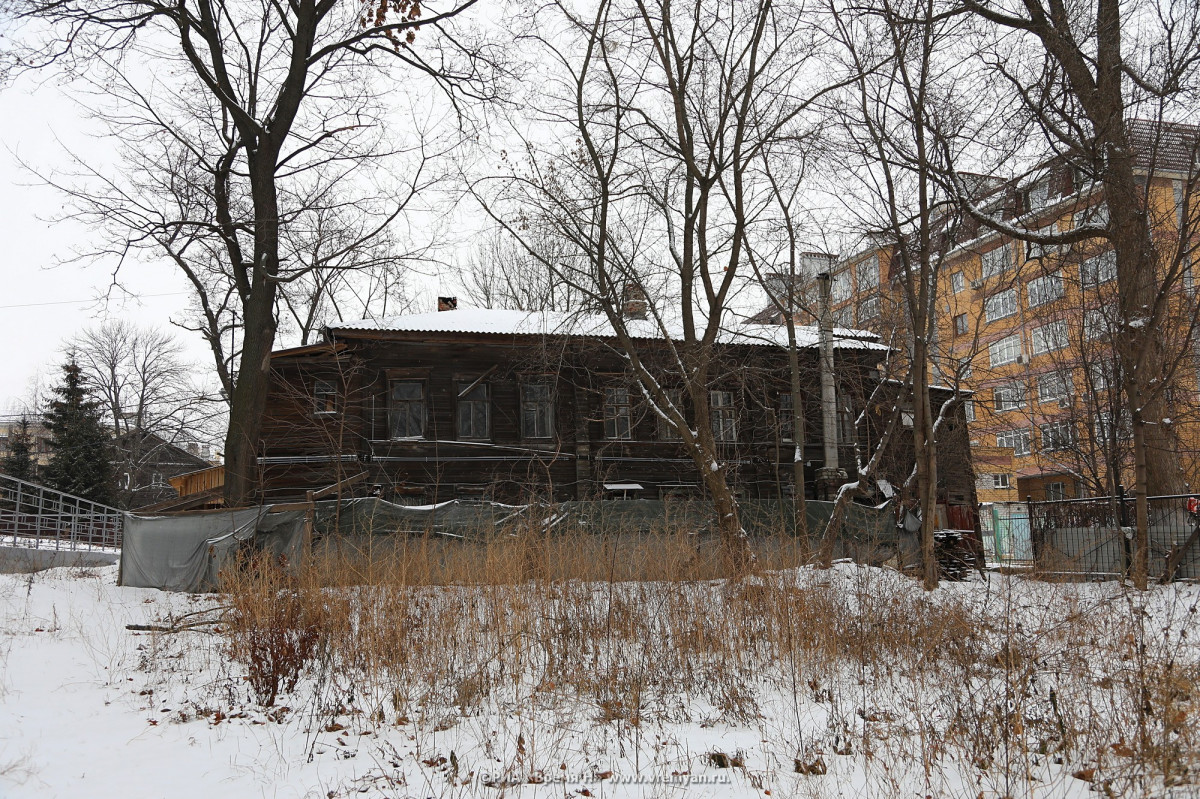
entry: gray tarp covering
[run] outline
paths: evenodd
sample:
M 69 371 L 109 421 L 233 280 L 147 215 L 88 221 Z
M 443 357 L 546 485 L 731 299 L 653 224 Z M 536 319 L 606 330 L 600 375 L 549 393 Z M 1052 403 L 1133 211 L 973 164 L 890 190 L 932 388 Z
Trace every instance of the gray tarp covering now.
M 269 507 L 210 513 L 170 516 L 141 516 L 127 513 L 121 557 L 119 581 L 121 585 L 191 592 L 217 590 L 219 572 L 231 555 L 242 546 L 249 546 L 281 556 L 288 563 L 297 562 L 303 537 L 304 513 L 298 510 L 271 514 Z

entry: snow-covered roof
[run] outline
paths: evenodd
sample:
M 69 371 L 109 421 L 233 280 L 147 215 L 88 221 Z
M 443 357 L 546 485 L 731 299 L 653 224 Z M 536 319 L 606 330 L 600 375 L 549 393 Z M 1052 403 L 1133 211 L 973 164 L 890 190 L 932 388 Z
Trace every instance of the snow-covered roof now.
M 591 314 L 460 308 L 461 309 L 399 316 L 341 324 L 330 328 L 332 334 L 382 332 L 460 333 L 492 335 L 526 335 L 539 336 L 560 335 L 613 337 L 613 329 L 607 317 L 600 314 Z M 733 323 L 719 335 L 721 343 L 772 346 L 786 346 L 789 341 L 785 325 L 767 324 Z M 841 349 L 867 349 L 885 351 L 889 348 L 880 343 L 878 335 L 869 331 L 843 328 L 834 328 L 834 344 Z M 665 334 L 676 341 L 682 338 L 682 327 L 676 324 L 665 325 L 665 331 L 653 320 L 627 319 L 625 325 L 631 337 L 640 340 L 662 340 Z M 797 326 L 796 331 L 797 346 L 808 348 L 818 346 L 819 334 L 816 326 Z

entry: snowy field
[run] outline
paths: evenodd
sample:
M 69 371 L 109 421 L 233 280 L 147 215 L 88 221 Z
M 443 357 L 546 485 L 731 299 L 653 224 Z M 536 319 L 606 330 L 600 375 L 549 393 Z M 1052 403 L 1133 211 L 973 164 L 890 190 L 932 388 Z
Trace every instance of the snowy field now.
M 258 703 L 227 629 L 210 627 L 181 632 L 130 631 L 126 625 L 170 625 L 226 600 L 116 587 L 116 568 L 55 569 L 31 575 L 0 575 L 0 797 L 170 797 L 740 796 L 1053 797 L 1200 795 L 1197 587 L 1158 587 L 1144 597 L 1113 584 L 1054 585 L 996 575 L 923 594 L 916 583 L 887 570 L 841 565 L 829 572 L 798 570 L 757 578 L 744 584 L 636 585 L 579 584 L 406 589 L 402 606 L 364 590 L 335 592 L 349 625 L 336 629 L 329 615 L 318 653 L 269 708 Z

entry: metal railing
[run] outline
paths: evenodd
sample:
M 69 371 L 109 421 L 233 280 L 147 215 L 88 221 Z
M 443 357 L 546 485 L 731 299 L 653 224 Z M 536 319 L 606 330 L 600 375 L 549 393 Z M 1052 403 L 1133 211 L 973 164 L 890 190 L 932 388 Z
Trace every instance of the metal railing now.
M 1041 501 L 987 503 L 981 507 L 981 525 L 989 562 L 1027 566 L 1041 572 L 1078 575 L 1094 578 L 1118 578 L 1128 574 L 1133 559 L 1135 514 L 1134 498 L 1121 491 L 1117 496 Z M 1188 510 L 1187 501 L 1196 494 L 1148 497 L 1149 535 L 1148 568 L 1150 579 L 1159 579 L 1167 569 L 1169 558 L 1179 549 L 1174 578 L 1200 579 L 1200 543 L 1194 542 L 1185 550 L 1198 521 Z
M 122 545 L 123 512 L 111 507 L 0 473 L 0 545 L 57 550 L 117 549 Z

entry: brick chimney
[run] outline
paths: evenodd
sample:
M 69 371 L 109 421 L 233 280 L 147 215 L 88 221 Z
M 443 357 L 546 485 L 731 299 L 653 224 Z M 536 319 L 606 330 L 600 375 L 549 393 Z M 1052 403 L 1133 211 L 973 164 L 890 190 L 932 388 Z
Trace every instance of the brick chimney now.
M 457 297 L 438 297 L 438 312 L 447 311 L 452 311 L 457 309 Z
M 622 315 L 627 319 L 634 319 L 643 320 L 647 318 L 648 308 L 648 301 L 644 289 L 638 284 L 632 281 L 625 281 L 622 292 Z

